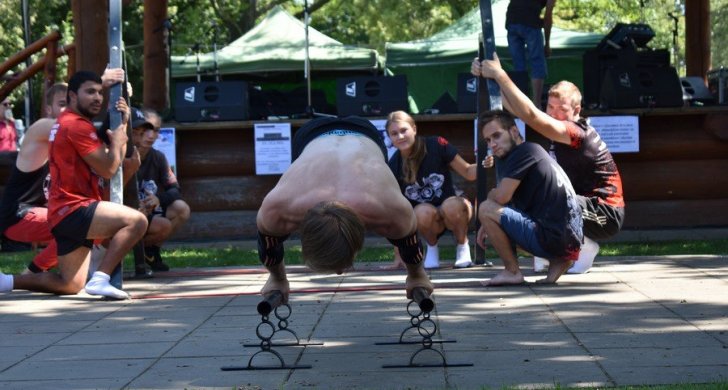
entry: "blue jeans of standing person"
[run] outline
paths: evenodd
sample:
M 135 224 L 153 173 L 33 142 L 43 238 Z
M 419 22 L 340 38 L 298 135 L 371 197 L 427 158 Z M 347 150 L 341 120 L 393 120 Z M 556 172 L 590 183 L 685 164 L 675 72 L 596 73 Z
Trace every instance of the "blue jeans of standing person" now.
M 519 24 L 511 24 L 507 26 L 508 34 L 507 33 L 508 47 L 513 61 L 514 71 L 527 71 L 527 59 L 530 66 L 532 79 L 545 79 L 547 74 L 547 69 L 544 48 L 544 37 L 541 28 L 535 28 Z

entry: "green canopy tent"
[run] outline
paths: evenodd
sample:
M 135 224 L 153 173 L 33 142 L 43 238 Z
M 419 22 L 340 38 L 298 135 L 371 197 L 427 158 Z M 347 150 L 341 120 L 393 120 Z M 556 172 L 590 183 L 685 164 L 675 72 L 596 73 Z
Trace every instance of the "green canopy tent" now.
M 219 74 L 225 79 L 253 79 L 263 84 L 269 81 L 268 87 L 286 89 L 304 86 L 305 40 L 305 24 L 277 5 L 252 29 L 217 52 L 217 66 Z M 382 61 L 375 50 L 346 45 L 309 26 L 309 54 L 312 76 L 312 88 L 324 89 L 330 102 L 335 101 L 335 77 L 364 72 L 371 74 L 381 73 Z M 197 77 L 197 57 L 194 53 L 186 56 L 171 56 L 171 72 L 174 79 L 191 79 Z M 215 52 L 199 53 L 200 73 L 208 80 L 214 75 L 215 63 Z
M 457 73 L 469 72 L 471 62 L 478 54 L 479 38 L 482 31 L 479 7 L 475 8 L 450 26 L 426 39 L 407 42 L 386 44 L 386 69 L 395 74 L 406 74 L 408 79 L 408 91 L 419 108 L 429 108 L 445 92 L 449 92 L 452 97 L 457 98 Z M 585 50 L 594 48 L 604 36 L 597 34 L 564 30 L 554 26 L 551 33 L 552 56 L 547 60 L 548 68 L 547 84 L 566 79 L 582 86 L 582 56 Z M 494 32 L 498 56 L 506 69 L 511 69 L 511 63 L 505 26 L 505 15 L 508 4 L 508 0 L 493 0 Z

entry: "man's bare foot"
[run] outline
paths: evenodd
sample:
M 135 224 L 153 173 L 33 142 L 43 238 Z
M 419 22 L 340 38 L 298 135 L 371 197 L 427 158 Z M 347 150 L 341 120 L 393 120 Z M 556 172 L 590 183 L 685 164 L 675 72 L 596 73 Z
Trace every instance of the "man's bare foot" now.
M 543 279 L 537 280 L 536 283 L 541 284 L 555 284 L 560 277 L 572 266 L 574 262 L 570 260 L 554 259 L 550 259 L 550 263 L 548 271 L 547 277 Z
M 519 271 L 516 273 L 512 273 L 506 270 L 504 270 L 494 277 L 489 280 L 481 282 L 485 286 L 494 286 L 515 285 L 524 284 L 524 278 L 521 272 Z

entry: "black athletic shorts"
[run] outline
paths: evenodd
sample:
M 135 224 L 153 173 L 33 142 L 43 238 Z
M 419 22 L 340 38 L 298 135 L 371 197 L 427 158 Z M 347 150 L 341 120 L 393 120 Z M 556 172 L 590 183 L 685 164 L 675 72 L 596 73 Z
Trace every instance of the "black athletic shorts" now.
M 588 198 L 581 196 L 577 196 L 579 202 L 582 209 L 583 227 L 583 232 L 585 236 L 595 240 L 606 239 L 615 235 L 620 231 L 623 224 L 625 214 L 623 208 L 610 206 L 599 202 L 597 197 Z
M 369 138 L 377 144 L 382 151 L 385 163 L 388 158 L 388 153 L 380 132 L 367 120 L 363 118 L 354 116 L 350 116 L 345 118 L 327 117 L 316 118 L 309 121 L 296 131 L 292 143 L 292 160 L 296 160 L 300 156 L 306 145 L 323 133 L 333 130 L 350 130 L 361 134 Z
M 98 202 L 93 202 L 87 206 L 79 208 L 59 222 L 56 226 L 52 228 L 51 232 L 55 238 L 57 245 L 58 256 L 62 256 L 70 253 L 80 247 L 84 246 L 90 249 L 93 245 L 93 240 L 87 239 L 88 233 Z

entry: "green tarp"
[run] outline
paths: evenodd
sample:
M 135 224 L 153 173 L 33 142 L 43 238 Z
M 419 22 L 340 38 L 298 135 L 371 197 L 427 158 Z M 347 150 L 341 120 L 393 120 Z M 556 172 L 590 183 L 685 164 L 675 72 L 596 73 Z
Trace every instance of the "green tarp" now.
M 472 59 L 477 57 L 479 40 L 482 29 L 479 8 L 476 8 L 445 29 L 426 39 L 400 43 L 386 43 L 386 68 L 394 74 L 405 74 L 408 79 L 408 92 L 420 109 L 429 108 L 446 90 L 453 98 L 457 99 L 457 73 L 469 72 Z M 548 71 L 547 84 L 566 79 L 582 87 L 582 56 L 584 51 L 595 47 L 604 36 L 597 34 L 563 30 L 554 26 L 551 35 L 552 56 L 548 60 Z M 494 32 L 498 56 L 506 69 L 511 69 L 511 64 L 507 41 L 507 32 L 505 28 L 505 15 L 509 0 L 494 0 L 492 5 L 494 18 Z
M 305 58 L 305 25 L 281 8 L 277 6 L 255 27 L 233 42 L 219 50 L 216 56 L 220 75 L 265 74 L 273 72 L 283 72 L 300 71 L 303 75 Z M 312 71 L 376 71 L 381 68 L 378 53 L 374 50 L 345 45 L 323 34 L 309 26 L 309 55 Z M 173 77 L 178 78 L 196 77 L 197 60 L 194 54 L 186 56 L 172 56 L 171 63 Z M 203 75 L 214 74 L 214 52 L 199 54 L 200 66 Z

